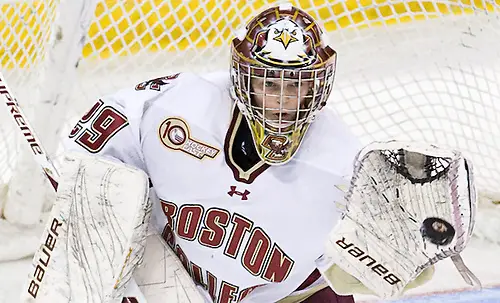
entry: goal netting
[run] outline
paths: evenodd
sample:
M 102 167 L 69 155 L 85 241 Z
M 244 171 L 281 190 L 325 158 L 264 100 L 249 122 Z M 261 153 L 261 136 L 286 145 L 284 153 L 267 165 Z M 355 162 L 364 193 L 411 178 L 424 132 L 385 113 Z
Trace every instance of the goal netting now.
M 488 198 L 480 207 L 477 234 L 494 240 L 488 228 L 483 228 L 481 222 L 497 222 L 497 206 L 490 202 L 500 193 L 500 42 L 500 0 L 413 1 L 371 0 L 299 0 L 291 2 L 314 16 L 326 29 L 331 43 L 339 55 L 335 85 L 328 106 L 340 115 L 365 144 L 375 140 L 395 139 L 428 142 L 461 150 L 475 165 L 478 189 Z M 279 1 L 205 0 L 174 1 L 154 0 L 133 1 L 123 0 L 0 0 L 0 67 L 51 155 L 57 160 L 61 152 L 60 139 L 66 135 L 79 117 L 100 95 L 155 77 L 181 71 L 204 72 L 229 69 L 229 42 L 234 32 L 257 12 Z M 6 222 L 31 226 L 41 220 L 41 213 L 50 207 L 50 187 L 45 185 L 39 168 L 32 160 L 28 149 L 5 110 L 0 110 L 0 190 L 0 209 L 6 221 L 0 224 L 0 235 Z M 24 232 L 28 227 L 18 227 Z

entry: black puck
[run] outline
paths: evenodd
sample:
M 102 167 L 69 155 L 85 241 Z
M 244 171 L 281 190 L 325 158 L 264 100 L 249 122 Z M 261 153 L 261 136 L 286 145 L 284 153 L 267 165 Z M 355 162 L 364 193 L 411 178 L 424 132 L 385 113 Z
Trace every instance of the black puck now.
M 451 224 L 445 220 L 439 218 L 433 217 L 429 217 L 424 220 L 422 224 L 421 231 L 423 237 L 427 239 L 432 243 L 436 245 L 442 246 L 447 245 L 453 240 L 455 234 L 455 230 Z

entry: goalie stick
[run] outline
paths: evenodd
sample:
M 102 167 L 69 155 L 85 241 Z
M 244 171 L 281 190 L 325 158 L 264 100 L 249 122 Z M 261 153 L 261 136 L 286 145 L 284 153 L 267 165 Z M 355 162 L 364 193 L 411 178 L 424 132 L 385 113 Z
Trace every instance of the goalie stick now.
M 57 191 L 59 174 L 53 163 L 48 156 L 47 153 L 31 125 L 30 125 L 26 116 L 19 105 L 17 100 L 11 90 L 6 83 L 4 75 L 0 71 L 0 93 L 4 99 L 4 103 L 18 128 L 27 142 L 32 152 L 36 162 L 40 165 L 46 177 L 47 177 L 55 191 Z

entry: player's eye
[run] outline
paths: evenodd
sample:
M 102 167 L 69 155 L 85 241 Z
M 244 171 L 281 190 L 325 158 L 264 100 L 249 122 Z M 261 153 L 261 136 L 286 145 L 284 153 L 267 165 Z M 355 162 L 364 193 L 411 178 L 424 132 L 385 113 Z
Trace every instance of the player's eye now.
M 269 87 L 269 88 L 277 86 L 276 85 L 274 82 L 270 81 L 265 81 L 264 85 L 266 86 L 264 87 Z
M 298 81 L 294 81 L 290 83 L 289 86 L 297 88 L 299 87 L 299 82 Z

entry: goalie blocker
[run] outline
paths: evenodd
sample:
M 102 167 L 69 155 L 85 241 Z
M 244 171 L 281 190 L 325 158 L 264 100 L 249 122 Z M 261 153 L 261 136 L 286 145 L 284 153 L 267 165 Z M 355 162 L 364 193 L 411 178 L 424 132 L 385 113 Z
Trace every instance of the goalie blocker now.
M 142 261 L 148 223 L 151 212 L 151 204 L 148 198 L 148 179 L 144 172 L 120 163 L 86 155 L 73 153 L 65 156 L 58 187 L 57 196 L 46 227 L 43 234 L 40 247 L 34 255 L 32 268 L 21 302 L 120 302 L 125 290 L 125 286 L 130 279 L 134 269 Z
M 180 263 L 173 258 L 174 254 L 163 245 L 157 235 L 147 234 L 151 208 L 148 179 L 144 172 L 126 165 L 101 158 L 72 152 L 64 157 L 57 195 L 51 215 L 41 239 L 41 244 L 33 259 L 33 266 L 20 302 L 49 302 L 53 303 L 82 302 L 121 302 L 125 302 L 124 295 L 139 302 L 160 302 L 155 296 L 159 289 L 171 288 L 162 292 L 163 299 L 167 298 L 190 298 L 192 302 L 204 302 L 188 274 L 184 272 Z M 161 279 L 154 281 L 144 269 L 135 270 L 144 258 L 144 250 L 151 259 L 157 259 L 155 265 L 164 263 Z M 131 279 L 133 273 L 137 284 Z
M 443 149 L 429 145 L 391 141 L 384 143 L 374 143 L 361 150 L 356 159 L 350 187 L 346 197 L 346 207 L 341 220 L 332 231 L 326 246 L 326 252 L 321 261 L 324 275 L 334 290 L 339 293 L 353 293 L 352 277 L 364 286 L 366 291 L 355 291 L 374 294 L 383 298 L 391 298 L 399 296 L 406 289 L 428 281 L 432 275 L 432 265 L 443 259 L 451 257 L 464 280 L 471 285 L 480 285 L 479 281 L 464 265 L 459 254 L 466 246 L 473 230 L 476 211 L 476 196 L 471 163 L 458 152 Z M 350 285 L 341 277 L 345 272 L 349 274 Z

